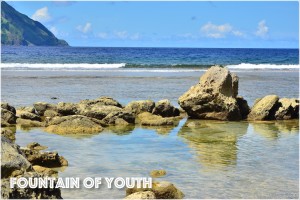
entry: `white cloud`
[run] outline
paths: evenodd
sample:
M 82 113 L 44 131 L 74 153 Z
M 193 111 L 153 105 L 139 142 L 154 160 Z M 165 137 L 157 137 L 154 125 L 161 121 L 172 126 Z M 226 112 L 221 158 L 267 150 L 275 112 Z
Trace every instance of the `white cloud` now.
M 92 29 L 92 24 L 89 22 L 88 22 L 84 25 L 78 25 L 76 28 L 77 30 L 85 34 L 91 31 Z
M 236 30 L 235 30 L 231 32 L 233 33 L 232 34 L 236 36 L 243 37 L 244 35 L 245 34 L 240 31 Z
M 269 30 L 270 29 L 266 26 L 266 22 L 265 20 L 261 20 L 258 24 L 257 30 L 255 34 L 259 37 L 264 38 L 266 37 Z
M 232 30 L 232 26 L 229 24 L 217 25 L 213 24 L 210 22 L 209 22 L 201 27 L 201 32 L 205 34 L 205 36 L 212 38 L 222 38 L 226 37 L 226 34 L 231 32 Z
M 101 32 L 97 34 L 97 38 L 98 37 L 102 39 L 107 39 L 108 38 L 108 34 L 104 32 Z
M 114 34 L 117 38 L 121 39 L 125 39 L 129 36 L 128 35 L 127 31 L 121 31 L 119 32 L 114 32 Z
M 239 37 L 244 37 L 245 35 L 244 33 L 240 31 L 235 29 L 229 24 L 228 23 L 219 25 L 214 24 L 210 22 L 208 22 L 208 23 L 202 26 L 200 30 L 206 37 L 213 38 L 224 38 L 228 35 L 233 35 Z
M 51 17 L 48 11 L 48 7 L 43 7 L 43 8 L 36 10 L 36 11 L 32 16 L 31 18 L 34 20 L 41 22 L 46 22 L 50 20 L 51 18 Z
M 140 34 L 138 33 L 136 33 L 131 36 L 130 37 L 131 40 L 136 40 L 140 39 Z

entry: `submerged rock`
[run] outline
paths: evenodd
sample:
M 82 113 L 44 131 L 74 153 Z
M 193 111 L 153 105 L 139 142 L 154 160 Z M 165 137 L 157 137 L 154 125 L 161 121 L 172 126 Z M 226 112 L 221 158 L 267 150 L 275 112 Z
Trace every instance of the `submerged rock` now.
M 279 102 L 278 104 L 279 97 L 276 95 L 268 95 L 256 101 L 251 110 L 251 111 L 248 116 L 248 120 L 271 120 L 275 119 L 275 115 L 276 109 L 277 111 L 280 106 Z
M 174 125 L 174 118 L 164 118 L 160 116 L 156 115 L 153 114 L 148 112 L 145 112 L 138 115 L 137 114 L 136 122 L 142 125 L 151 126 L 171 125 Z
M 150 173 L 151 177 L 153 177 L 153 178 L 165 176 L 167 173 L 165 170 L 152 170 Z
M 84 116 L 76 115 L 72 115 L 70 116 L 56 117 L 52 119 L 48 122 L 48 125 L 45 130 L 49 132 L 60 134 L 89 134 L 101 132 L 103 129 L 99 120 L 94 119 Z
M 184 94 L 179 98 L 178 102 L 181 107 L 187 112 L 190 117 L 200 119 L 206 119 L 229 120 L 240 120 L 242 119 L 238 103 L 236 99 L 238 92 L 238 77 L 234 74 L 229 72 L 228 68 L 223 68 L 218 66 L 214 66 L 207 70 L 207 72 L 201 77 L 199 82 L 197 85 L 193 86 Z
M 127 196 L 125 199 L 156 199 L 154 192 L 150 191 L 139 191 L 141 192 L 136 192 Z
M 140 100 L 138 101 L 133 101 L 126 105 L 124 109 L 127 111 L 134 113 L 136 115 L 141 114 L 139 113 L 147 112 L 151 113 L 153 110 L 155 106 L 155 102 L 151 100 Z
M 153 188 L 128 188 L 126 191 L 126 196 L 136 193 L 136 192 L 151 191 L 154 193 L 156 198 L 159 199 L 182 199 L 184 196 L 184 194 L 171 183 L 166 181 L 161 181 L 163 182 L 153 182 L 152 187 Z
M 165 100 L 161 100 L 156 103 L 155 102 L 155 106 L 152 112 L 153 114 L 162 116 L 163 117 L 172 117 L 179 116 L 180 114 L 179 109 L 174 107 L 168 99 L 163 99 Z

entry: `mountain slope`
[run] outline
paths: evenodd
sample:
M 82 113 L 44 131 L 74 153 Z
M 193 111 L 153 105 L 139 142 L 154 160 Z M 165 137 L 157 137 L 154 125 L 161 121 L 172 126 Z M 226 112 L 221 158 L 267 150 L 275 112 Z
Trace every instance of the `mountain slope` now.
M 68 46 L 68 43 L 66 41 L 57 39 L 45 26 L 38 22 L 31 19 L 27 16 L 18 12 L 12 7 L 8 4 L 2 0 L 1 5 L 1 45 L 20 45 L 27 46 L 31 45 L 38 46 Z

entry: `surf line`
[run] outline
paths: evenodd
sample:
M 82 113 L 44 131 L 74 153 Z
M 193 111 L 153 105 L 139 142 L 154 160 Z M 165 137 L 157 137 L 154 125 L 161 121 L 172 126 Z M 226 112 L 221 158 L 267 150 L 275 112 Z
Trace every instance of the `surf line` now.
M 74 189 L 83 187 L 88 189 L 93 188 L 100 188 L 103 182 L 109 190 L 113 187 L 120 189 L 125 188 L 152 188 L 152 178 L 148 177 L 125 177 L 127 178 L 119 177 L 87 177 L 82 180 L 78 177 L 67 177 L 63 178 L 59 177 L 60 178 L 50 177 L 30 177 L 28 178 L 22 177 L 18 178 L 10 178 L 10 188 L 18 187 L 21 188 L 61 188 Z

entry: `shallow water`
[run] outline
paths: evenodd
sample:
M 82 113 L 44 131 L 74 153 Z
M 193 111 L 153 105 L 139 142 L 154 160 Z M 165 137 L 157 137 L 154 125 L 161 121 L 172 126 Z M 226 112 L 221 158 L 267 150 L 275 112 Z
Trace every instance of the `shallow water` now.
M 172 182 L 183 191 L 187 198 L 299 198 L 299 121 L 257 123 L 235 122 L 199 121 L 187 121 L 183 118 L 177 127 L 128 127 L 126 131 L 115 128 L 107 129 L 98 134 L 87 136 L 65 136 L 47 133 L 40 129 L 30 129 L 26 130 L 18 128 L 16 134 L 16 143 L 23 146 L 31 142 L 38 142 L 49 147 L 49 151 L 57 151 L 69 161 L 69 165 L 58 175 L 62 177 L 132 177 L 149 176 L 149 172 L 154 169 L 163 169 L 167 170 L 167 176 L 158 179 Z M 1 98 L 16 107 L 32 105 L 35 101 L 44 101 L 54 103 L 62 101 L 69 102 L 77 102 L 83 99 L 92 99 L 101 96 L 111 96 L 119 101 L 124 105 L 131 101 L 141 99 L 151 99 L 155 101 L 166 98 L 170 99 L 173 104 L 177 105 L 177 98 L 197 82 L 204 71 L 200 70 L 192 71 L 173 71 L 137 70 L 128 70 L 68 71 L 2 71 L 1 87 L 2 91 Z M 276 94 L 282 97 L 299 97 L 299 71 L 272 70 L 268 71 L 264 70 L 232 70 L 240 77 L 239 86 L 239 93 L 252 105 L 255 99 L 270 94 Z M 125 190 L 99 188 L 101 189 L 63 189 L 62 194 L 63 198 L 124 198 Z M 54 96 L 60 98 L 56 100 L 50 99 Z
M 42 101 L 53 103 L 64 102 L 78 102 L 83 99 L 93 99 L 102 96 L 110 96 L 125 104 L 134 100 L 151 99 L 155 101 L 163 99 L 169 99 L 173 104 L 177 105 L 178 98 L 192 86 L 199 82 L 199 78 L 204 72 L 204 70 L 190 71 L 173 71 L 170 69 L 156 71 L 150 70 L 134 70 L 124 69 L 120 70 L 77 71 L 8 71 L 2 70 L 2 88 L 2 92 L 1 96 L 2 100 L 8 102 L 17 107 L 31 105 L 35 102 Z M 269 71 L 263 70 L 246 71 L 248 70 L 231 70 L 239 76 L 239 94 L 247 100 L 249 105 L 252 105 L 255 99 L 271 94 L 276 94 L 281 97 L 296 98 L 299 96 L 299 70 L 290 71 L 280 70 Z M 51 97 L 59 97 L 55 101 Z
M 90 136 L 65 136 L 47 133 L 40 129 L 34 129 L 27 131 L 17 128 L 16 143 L 22 146 L 34 141 L 49 147 L 48 150 L 57 151 L 69 161 L 69 166 L 59 173 L 59 177 L 134 177 L 149 176 L 150 171 L 154 169 L 163 169 L 167 170 L 167 176 L 156 179 L 170 181 L 182 190 L 186 198 L 299 198 L 299 192 L 299 151 L 299 126 L 298 121 L 257 123 L 237 122 L 199 121 L 183 119 L 178 126 L 165 128 L 157 127 L 133 127 L 126 130 L 109 130 Z M 110 190 L 105 187 L 98 189 L 63 189 L 62 194 L 63 198 L 124 198 L 125 190 L 114 189 Z

